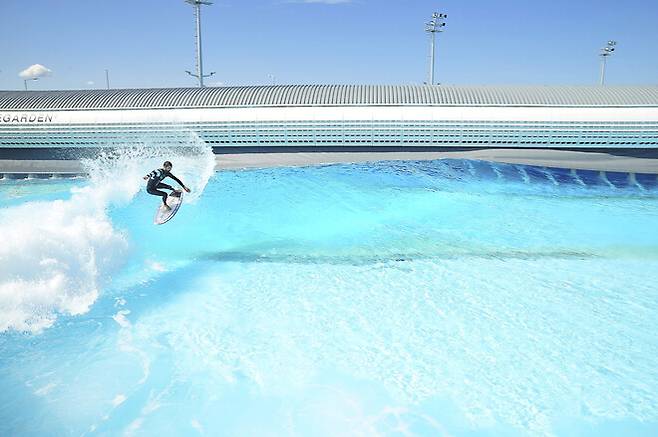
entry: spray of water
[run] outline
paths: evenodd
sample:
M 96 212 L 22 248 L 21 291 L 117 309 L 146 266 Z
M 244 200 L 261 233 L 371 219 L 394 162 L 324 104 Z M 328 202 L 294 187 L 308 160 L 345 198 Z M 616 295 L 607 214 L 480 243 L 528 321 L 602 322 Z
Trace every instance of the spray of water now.
M 174 163 L 173 171 L 192 191 L 186 198 L 186 202 L 196 202 L 214 171 L 214 158 L 211 148 L 192 135 L 185 147 L 157 148 L 142 144 L 119 148 L 82 162 L 89 176 L 89 182 L 85 187 L 73 189 L 69 199 L 49 202 L 32 202 L 0 210 L 0 224 L 5 231 L 0 249 L 0 333 L 9 330 L 37 333 L 52 325 L 60 314 L 76 315 L 85 313 L 96 300 L 125 257 L 130 245 L 127 233 L 114 227 L 108 214 L 108 206 L 120 207 L 129 204 L 144 185 L 142 177 L 168 160 Z

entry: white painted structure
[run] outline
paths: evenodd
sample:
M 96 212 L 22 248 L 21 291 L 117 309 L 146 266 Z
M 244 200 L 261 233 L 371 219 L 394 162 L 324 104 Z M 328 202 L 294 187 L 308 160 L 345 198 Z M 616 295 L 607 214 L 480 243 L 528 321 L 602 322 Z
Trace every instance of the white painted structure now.
M 658 148 L 658 87 L 456 87 L 434 86 L 266 86 L 253 87 L 23 92 L 0 92 L 0 148 L 63 147 L 112 147 L 139 144 L 156 145 L 187 144 L 191 133 L 214 147 L 299 147 L 307 149 L 370 147 L 498 147 L 569 148 Z

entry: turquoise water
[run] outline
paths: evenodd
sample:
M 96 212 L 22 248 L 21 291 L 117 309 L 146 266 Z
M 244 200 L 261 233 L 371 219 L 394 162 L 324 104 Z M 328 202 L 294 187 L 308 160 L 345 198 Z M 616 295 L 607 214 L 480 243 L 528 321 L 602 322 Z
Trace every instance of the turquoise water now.
M 151 225 L 158 200 L 143 193 L 141 176 L 159 164 L 161 156 L 90 162 L 94 179 L 0 181 L 0 222 L 7 233 L 0 254 L 0 435 L 470 435 L 655 435 L 658 431 L 658 186 L 655 176 L 607 175 L 459 160 L 408 162 L 212 172 L 212 157 L 202 150 L 194 157 L 174 157 L 174 171 L 194 189 L 176 217 L 164 227 Z

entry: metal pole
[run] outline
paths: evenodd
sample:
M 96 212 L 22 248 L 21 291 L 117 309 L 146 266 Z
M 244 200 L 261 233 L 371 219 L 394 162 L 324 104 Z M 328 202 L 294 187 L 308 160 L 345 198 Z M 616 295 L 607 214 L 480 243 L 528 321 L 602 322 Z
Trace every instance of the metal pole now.
M 197 67 L 197 75 L 199 83 L 199 87 L 204 87 L 203 78 L 202 55 L 201 38 L 201 34 L 200 5 L 201 4 L 197 3 L 193 6 L 195 7 L 196 29 L 196 45 L 197 51 L 196 55 Z
M 602 59 L 601 68 L 600 81 L 600 85 L 603 86 L 605 82 L 605 73 L 607 61 L 607 57 L 611 56 L 615 51 L 615 47 L 617 44 L 617 42 L 613 40 L 609 40 L 606 46 L 601 49 L 600 54 Z
M 434 84 L 434 77 L 435 55 L 435 32 L 430 32 L 431 36 L 430 59 L 430 69 L 429 84 L 432 85 Z
M 430 33 L 430 58 L 429 79 L 428 84 L 433 85 L 435 81 L 435 45 L 436 47 L 435 38 L 437 32 L 442 32 L 445 25 L 446 25 L 445 20 L 447 17 L 447 15 L 442 13 L 434 12 L 432 15 L 432 20 L 426 23 L 426 32 Z
M 601 66 L 600 81 L 600 85 L 602 86 L 604 85 L 605 77 L 605 73 L 607 56 L 603 55 L 601 56 L 602 60 Z
M 32 78 L 26 79 L 24 81 L 24 86 L 26 91 L 28 90 L 27 83 L 29 81 L 36 81 L 39 79 L 35 77 L 36 78 Z
M 195 42 L 196 46 L 196 74 L 186 70 L 186 73 L 193 77 L 197 78 L 199 87 L 204 87 L 204 83 L 203 81 L 204 77 L 214 76 L 215 72 L 211 72 L 208 76 L 204 76 L 203 71 L 202 45 L 201 38 L 201 5 L 212 5 L 213 1 L 203 0 L 185 0 L 186 3 L 190 4 L 194 7 L 194 11 L 196 28 Z
M 108 69 L 105 69 L 106 86 L 106 87 L 109 91 L 110 88 L 109 81 L 109 73 Z

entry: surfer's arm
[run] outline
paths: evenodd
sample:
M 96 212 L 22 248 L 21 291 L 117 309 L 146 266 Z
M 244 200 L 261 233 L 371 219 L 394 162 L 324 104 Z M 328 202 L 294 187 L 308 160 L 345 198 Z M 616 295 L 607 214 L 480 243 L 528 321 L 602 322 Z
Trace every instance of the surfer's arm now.
M 171 178 L 177 182 L 177 183 L 183 187 L 185 187 L 185 186 L 181 180 L 176 177 L 176 176 L 169 172 L 168 172 L 167 176 Z
M 170 177 L 178 183 L 186 192 L 190 192 L 190 190 L 188 187 L 187 188 L 183 182 L 171 173 L 169 171 L 168 176 Z

